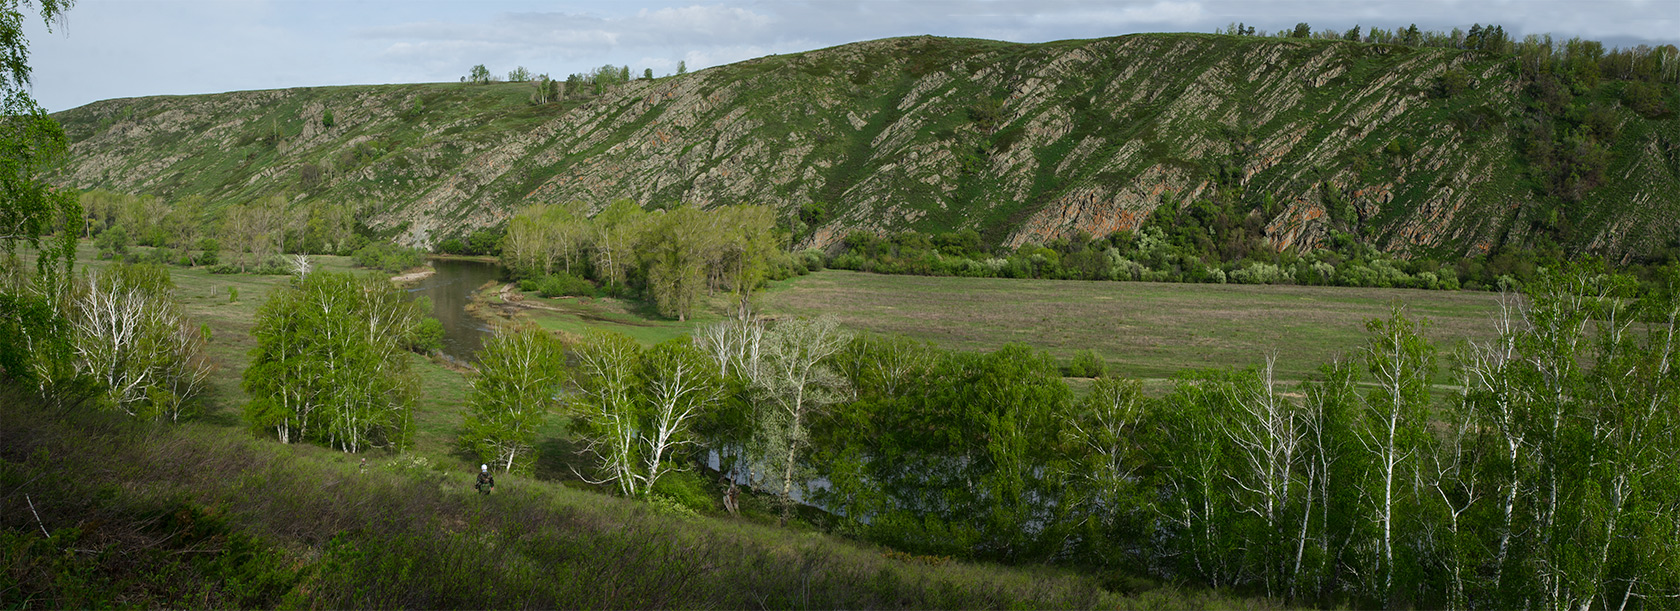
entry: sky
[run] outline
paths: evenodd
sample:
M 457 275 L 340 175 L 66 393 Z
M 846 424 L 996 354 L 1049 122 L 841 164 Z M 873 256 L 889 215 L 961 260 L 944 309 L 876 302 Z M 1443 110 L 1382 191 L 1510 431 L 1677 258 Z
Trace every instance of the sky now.
M 309 86 L 456 81 L 478 63 L 501 75 L 520 66 L 559 78 L 606 64 L 629 65 L 635 73 L 671 74 L 682 60 L 690 71 L 776 53 L 797 52 L 871 39 L 922 34 L 1029 42 L 1103 37 L 1142 32 L 1210 32 L 1237 21 L 1271 32 L 1302 22 L 1339 31 L 1358 25 L 1391 29 L 1414 23 L 1429 31 L 1497 22 L 1513 35 L 1540 34 L 1601 40 L 1608 46 L 1680 44 L 1680 0 L 728 0 L 713 2 L 470 0 L 78 0 L 62 21 L 47 25 L 34 15 L 25 30 L 30 44 L 34 98 L 52 112 L 110 98 Z

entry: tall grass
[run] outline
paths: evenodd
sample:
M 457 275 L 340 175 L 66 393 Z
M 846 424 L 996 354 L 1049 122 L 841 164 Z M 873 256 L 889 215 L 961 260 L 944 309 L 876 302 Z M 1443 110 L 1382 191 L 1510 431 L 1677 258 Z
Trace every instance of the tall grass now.
M 641 504 L 531 480 L 503 481 L 496 496 L 474 495 L 468 474 L 443 473 L 410 456 L 382 456 L 367 463 L 324 448 L 261 443 L 236 430 L 206 425 L 152 426 L 94 414 L 46 412 L 28 400 L 0 392 L 0 499 L 0 607 L 170 606 L 453 607 L 717 607 L 732 608 L 937 607 L 941 608 L 1238 607 L 1258 604 L 1163 588 L 1126 598 L 1104 589 L 1095 578 L 1053 570 L 923 561 L 819 535 L 726 520 L 674 516 Z

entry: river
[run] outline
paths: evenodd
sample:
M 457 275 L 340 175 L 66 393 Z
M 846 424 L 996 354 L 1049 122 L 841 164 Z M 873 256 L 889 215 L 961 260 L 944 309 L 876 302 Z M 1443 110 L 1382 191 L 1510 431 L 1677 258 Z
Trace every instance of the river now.
M 436 272 L 408 290 L 411 298 L 430 297 L 433 308 L 430 314 L 442 323 L 444 334 L 442 352 L 453 360 L 466 363 L 474 362 L 476 352 L 491 329 L 486 322 L 467 313 L 465 309 L 475 291 L 487 282 L 500 279 L 500 268 L 497 264 L 471 260 L 435 259 L 430 262 Z

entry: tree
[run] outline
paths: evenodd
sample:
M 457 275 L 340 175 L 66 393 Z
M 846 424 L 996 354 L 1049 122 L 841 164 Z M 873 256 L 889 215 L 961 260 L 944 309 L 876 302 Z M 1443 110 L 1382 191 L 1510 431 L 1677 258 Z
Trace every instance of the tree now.
M 771 256 L 782 251 L 784 245 L 781 233 L 775 229 L 775 212 L 767 206 L 730 206 L 709 212 L 717 219 L 721 239 L 709 241 L 708 267 L 711 273 L 721 277 L 735 294 L 740 317 L 750 311 L 750 295 L 763 281 L 768 269 Z
M 831 316 L 813 320 L 791 320 L 778 324 L 766 333 L 753 385 L 759 393 L 761 409 L 757 424 L 758 433 L 765 441 L 766 461 L 778 465 L 780 483 L 778 495 L 782 503 L 781 523 L 785 525 L 792 513 L 792 489 L 800 457 L 808 442 L 810 421 L 844 396 L 846 383 L 828 360 L 850 341 L 850 334 L 843 331 Z
M 1236 464 L 1231 473 L 1233 504 L 1238 511 L 1248 514 L 1257 520 L 1257 528 L 1250 530 L 1244 547 L 1260 560 L 1258 570 L 1269 593 L 1276 594 L 1288 577 L 1290 552 L 1300 545 L 1291 545 L 1282 535 L 1294 525 L 1289 521 L 1299 511 L 1303 497 L 1296 470 L 1307 439 L 1305 422 L 1298 404 L 1280 394 L 1273 378 L 1274 355 L 1268 355 L 1260 369 L 1238 375 L 1215 387 L 1224 397 L 1223 405 L 1228 406 L 1222 425 Z
M 467 77 L 465 77 L 466 82 L 481 84 L 485 84 L 491 82 L 492 76 L 490 72 L 484 64 L 479 64 L 472 67 Z
M 648 288 L 659 313 L 685 321 L 692 312 L 694 301 L 705 286 L 706 274 L 705 256 L 710 241 L 717 239 L 716 219 L 693 207 L 681 206 L 650 219 L 640 250 L 647 272 Z
M 522 83 L 532 80 L 532 74 L 529 69 L 523 66 L 519 66 L 509 72 L 507 78 L 508 82 L 517 83 Z
M 661 476 L 675 468 L 668 458 L 676 449 L 696 443 L 689 432 L 696 422 L 720 402 L 723 386 L 717 365 L 688 338 L 677 338 L 658 345 L 643 355 L 641 366 L 641 387 L 645 421 L 641 423 L 644 471 L 641 475 L 646 490 L 652 490 Z
M 177 419 L 191 412 L 193 402 L 205 388 L 210 368 L 204 347 L 206 342 L 200 330 L 191 326 L 172 296 L 173 287 L 166 267 L 151 265 L 117 265 L 101 271 L 76 293 L 73 312 L 74 342 L 79 368 L 102 383 L 107 405 L 130 416 Z
M 640 235 L 646 226 L 647 213 L 632 201 L 624 199 L 614 201 L 596 215 L 591 224 L 593 235 L 593 261 L 598 279 L 608 286 L 622 286 L 626 280 L 626 269 L 635 259 L 631 251 L 640 240 Z
M 1064 430 L 1082 458 L 1071 463 L 1070 479 L 1080 484 L 1071 488 L 1084 493 L 1078 496 L 1084 505 L 1078 511 L 1093 519 L 1101 536 L 1098 541 L 1104 556 L 1109 556 L 1131 541 L 1139 540 L 1143 534 L 1145 517 L 1153 509 L 1141 473 L 1148 463 L 1147 448 L 1140 429 L 1147 417 L 1147 406 L 1140 381 L 1101 377 L 1093 385 L 1090 393 L 1069 420 Z
M 477 370 L 469 377 L 470 391 L 460 444 L 488 463 L 496 464 L 506 472 L 528 472 L 536 458 L 535 435 L 559 397 L 567 380 L 562 345 L 547 332 L 535 326 L 500 329 L 477 354 Z
M 1296 24 L 1288 36 L 1291 38 L 1310 38 L 1311 34 L 1311 30 L 1310 25 L 1304 22 Z
M 576 367 L 574 375 L 577 391 L 568 401 L 568 408 L 573 416 L 573 429 L 585 441 L 580 453 L 594 458 L 599 465 L 597 478 L 593 479 L 577 474 L 590 483 L 613 483 L 626 497 L 638 497 L 645 493 L 638 470 L 641 466 L 638 456 L 638 424 L 636 394 L 636 374 L 640 348 L 628 337 L 608 331 L 595 330 L 588 333 L 575 351 Z
M 359 278 L 349 273 L 316 271 L 277 288 L 259 310 L 251 332 L 257 343 L 242 385 L 252 399 L 246 408 L 246 419 L 255 428 L 273 430 L 280 442 L 317 441 L 353 453 L 372 447 L 405 445 L 411 428 L 412 388 L 408 370 L 410 360 L 403 345 L 422 317 L 417 307 L 385 279 L 372 276 Z
M 676 75 L 685 75 L 688 71 L 686 65 L 686 61 L 680 59 L 676 71 Z
M 1395 549 L 1396 529 L 1416 506 L 1415 488 L 1408 483 L 1414 481 L 1418 470 L 1419 451 L 1427 435 L 1430 380 L 1435 370 L 1434 347 L 1420 335 L 1421 325 L 1412 321 L 1397 307 L 1388 320 L 1369 320 L 1366 327 L 1370 337 L 1362 355 L 1375 387 L 1365 396 L 1356 434 L 1374 469 L 1364 493 L 1371 521 L 1377 530 L 1371 580 L 1366 587 L 1385 603 L 1393 593 L 1398 561 Z
M 73 270 L 76 241 L 82 212 L 78 198 L 71 191 L 56 189 L 41 177 L 45 170 L 55 165 L 68 149 L 68 139 L 61 126 L 38 105 L 29 93 L 31 79 L 27 43 L 22 30 L 25 9 L 35 8 L 50 32 L 53 23 L 62 21 L 72 0 L 24 0 L 0 4 L 0 276 L 12 280 L 0 288 L 0 379 L 24 382 L 44 392 L 55 382 L 40 374 L 68 370 L 69 348 L 59 307 Z M 34 287 L 25 289 L 25 273 L 15 253 L 20 244 L 37 250 Z M 56 239 L 45 239 L 57 232 Z
M 651 68 L 645 68 L 642 76 L 643 80 L 654 80 L 653 72 Z

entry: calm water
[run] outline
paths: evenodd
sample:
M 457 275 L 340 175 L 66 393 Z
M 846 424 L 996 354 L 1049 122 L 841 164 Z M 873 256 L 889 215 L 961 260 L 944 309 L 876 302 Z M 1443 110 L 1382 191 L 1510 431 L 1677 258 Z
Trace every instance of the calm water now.
M 487 282 L 499 279 L 500 268 L 496 264 L 473 261 L 447 260 L 435 260 L 431 263 L 437 272 L 409 290 L 411 297 L 429 297 L 434 305 L 432 315 L 442 323 L 444 329 L 443 352 L 451 358 L 471 363 L 474 354 L 480 347 L 484 338 L 491 330 L 487 323 L 466 313 L 465 308 L 475 290 Z

